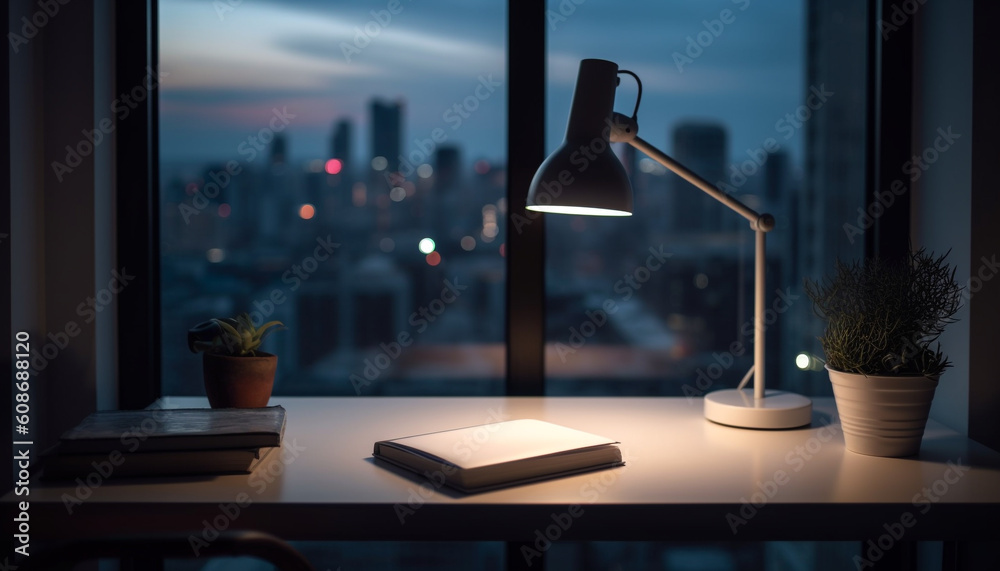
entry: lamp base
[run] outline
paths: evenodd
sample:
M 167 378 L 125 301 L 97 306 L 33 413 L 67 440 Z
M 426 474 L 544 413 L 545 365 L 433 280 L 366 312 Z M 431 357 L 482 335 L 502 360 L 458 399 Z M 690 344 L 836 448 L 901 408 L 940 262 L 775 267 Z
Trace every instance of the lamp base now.
M 797 394 L 774 390 L 765 390 L 764 399 L 754 400 L 752 390 L 727 389 L 710 392 L 704 398 L 704 414 L 706 419 L 721 424 L 741 428 L 768 429 L 784 429 L 800 427 L 811 423 L 811 399 Z

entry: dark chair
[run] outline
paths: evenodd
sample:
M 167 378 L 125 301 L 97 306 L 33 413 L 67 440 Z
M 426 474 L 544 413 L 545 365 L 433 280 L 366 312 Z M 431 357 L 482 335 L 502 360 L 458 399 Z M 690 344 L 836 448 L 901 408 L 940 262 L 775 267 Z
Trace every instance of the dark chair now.
M 140 535 L 101 539 L 76 540 L 49 544 L 43 547 L 20 565 L 19 569 L 34 570 L 72 569 L 76 565 L 84 561 L 105 558 L 144 559 L 157 558 L 199 558 L 192 549 L 188 535 L 171 534 L 167 535 Z M 210 548 L 200 557 L 226 557 L 249 556 L 265 560 L 283 571 L 316 571 L 305 557 L 287 542 L 269 534 L 252 531 L 224 531 L 212 542 Z

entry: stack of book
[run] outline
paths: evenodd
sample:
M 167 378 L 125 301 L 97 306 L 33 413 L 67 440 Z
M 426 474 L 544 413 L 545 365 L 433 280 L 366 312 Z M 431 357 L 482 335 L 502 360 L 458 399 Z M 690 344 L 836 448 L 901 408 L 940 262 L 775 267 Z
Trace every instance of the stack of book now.
M 251 409 L 151 409 L 95 412 L 61 436 L 59 443 L 42 456 L 42 478 L 49 480 L 70 480 L 96 473 L 105 478 L 145 476 L 170 476 L 250 473 L 269 452 L 281 444 L 285 423 L 285 410 L 280 406 Z

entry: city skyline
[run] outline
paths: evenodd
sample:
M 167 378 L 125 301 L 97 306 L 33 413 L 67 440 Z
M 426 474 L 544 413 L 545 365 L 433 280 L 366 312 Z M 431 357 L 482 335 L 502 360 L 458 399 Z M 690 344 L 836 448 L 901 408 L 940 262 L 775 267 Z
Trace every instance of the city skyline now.
M 164 64 L 187 67 L 163 85 L 161 104 L 161 172 L 168 217 L 228 161 L 239 160 L 244 170 L 192 227 L 175 216 L 164 220 L 164 270 L 177 285 L 169 328 L 179 331 L 210 304 L 237 305 L 259 300 L 271 285 L 254 268 L 262 252 L 271 269 L 266 279 L 280 287 L 280 271 L 320 233 L 345 246 L 280 311 L 303 332 L 317 329 L 324 315 L 339 325 L 299 346 L 288 335 L 284 370 L 299 391 L 352 391 L 347 380 L 383 341 L 408 328 L 402 318 L 453 274 L 475 291 L 422 341 L 475 353 L 501 341 L 505 233 L 515 230 L 506 221 L 505 23 L 481 18 L 470 28 L 466 12 L 426 19 L 447 4 L 406 4 L 355 57 L 362 67 L 345 66 L 335 40 L 321 51 L 312 33 L 352 29 L 352 18 L 373 18 L 384 8 L 374 4 L 341 12 L 303 0 L 286 4 L 245 3 L 221 20 L 203 10 L 194 31 L 241 26 L 246 38 L 206 35 L 224 48 L 191 61 L 200 39 L 182 47 L 174 37 L 161 46 Z M 803 149 L 811 118 L 840 88 L 823 85 L 823 75 L 807 74 L 801 30 L 779 37 L 775 32 L 801 16 L 802 5 L 776 15 L 771 7 L 730 0 L 710 3 L 675 3 L 659 17 L 666 36 L 645 21 L 636 21 L 637 33 L 600 47 L 596 55 L 588 46 L 606 19 L 636 19 L 604 4 L 580 4 L 572 18 L 550 20 L 546 97 L 548 148 L 561 142 L 580 58 L 609 58 L 643 79 L 640 129 L 643 137 L 750 205 L 775 214 L 781 235 L 768 255 L 771 278 L 786 288 L 798 271 L 793 245 L 807 218 L 793 218 L 795 195 L 812 192 L 802 186 Z M 626 346 L 638 359 L 626 374 L 645 381 L 655 391 L 674 391 L 708 356 L 740 339 L 740 325 L 748 319 L 747 242 L 740 220 L 648 158 L 624 148 L 621 153 L 634 185 L 637 209 L 630 221 L 569 217 L 547 221 L 548 349 L 559 345 L 602 296 L 615 296 L 614 284 L 652 245 L 668 243 L 673 260 L 645 289 L 619 304 L 623 310 L 586 351 Z M 424 366 L 452 378 L 444 362 L 402 363 L 386 390 L 409 390 L 407 380 Z M 171 35 L 171 22 L 195 8 L 188 0 L 163 0 L 162 36 Z M 245 142 L 279 117 L 283 124 L 253 156 L 236 156 Z M 616 111 L 631 113 L 637 91 L 632 78 L 623 78 L 616 95 Z M 578 362 L 553 364 L 553 378 L 586 376 L 600 369 Z M 794 367 L 786 352 L 800 350 L 802 330 L 790 334 L 779 370 Z M 382 285 L 368 294 L 349 285 L 357 274 Z M 442 48 L 441 40 L 455 53 L 414 63 L 414 56 Z M 295 43 L 286 38 L 289 23 L 302 23 Z M 405 54 L 391 48 L 395 42 L 412 47 Z M 221 288 L 238 286 L 240 294 L 224 295 Z M 489 369 L 491 387 L 503 370 Z M 657 344 L 641 341 L 656 330 Z M 674 371 L 664 377 L 661 367 L 666 361 Z M 356 309 L 371 318 L 356 323 Z M 454 390 L 448 382 L 433 390 Z

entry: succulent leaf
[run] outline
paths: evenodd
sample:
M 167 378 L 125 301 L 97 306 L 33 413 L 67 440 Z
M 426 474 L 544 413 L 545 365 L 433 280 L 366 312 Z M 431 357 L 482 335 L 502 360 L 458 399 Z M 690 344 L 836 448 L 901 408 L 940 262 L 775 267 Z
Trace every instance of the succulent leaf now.
M 189 348 L 193 353 L 202 351 L 231 356 L 255 356 L 265 337 L 272 332 L 284 329 L 280 321 L 271 321 L 258 328 L 254 326 L 252 318 L 249 313 L 244 312 L 232 318 L 215 318 L 198 324 L 189 330 L 187 339 Z

